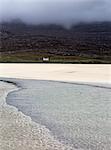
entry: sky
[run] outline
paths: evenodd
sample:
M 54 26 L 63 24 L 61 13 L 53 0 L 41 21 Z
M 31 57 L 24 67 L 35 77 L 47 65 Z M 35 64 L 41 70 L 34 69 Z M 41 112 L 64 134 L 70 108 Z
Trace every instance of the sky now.
M 104 21 L 111 21 L 111 0 L 0 0 L 0 21 L 9 21 L 18 18 L 27 23 L 36 24 L 62 24 L 64 25 L 69 26 L 76 23 L 83 22 Z

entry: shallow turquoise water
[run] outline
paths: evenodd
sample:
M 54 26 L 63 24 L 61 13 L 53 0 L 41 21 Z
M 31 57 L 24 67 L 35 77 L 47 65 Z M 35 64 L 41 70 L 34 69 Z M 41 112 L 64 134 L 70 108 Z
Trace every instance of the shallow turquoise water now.
M 81 148 L 85 150 L 89 149 L 94 150 L 111 150 L 111 89 L 104 88 L 85 85 L 81 85 L 65 83 L 57 82 L 46 81 L 28 80 L 16 80 L 22 87 L 22 89 L 18 91 L 9 94 L 7 99 L 7 103 L 16 107 L 25 114 L 29 116 L 36 122 L 42 125 L 44 125 L 51 131 L 53 136 L 58 139 L 62 142 L 66 144 L 72 145 L 76 148 Z

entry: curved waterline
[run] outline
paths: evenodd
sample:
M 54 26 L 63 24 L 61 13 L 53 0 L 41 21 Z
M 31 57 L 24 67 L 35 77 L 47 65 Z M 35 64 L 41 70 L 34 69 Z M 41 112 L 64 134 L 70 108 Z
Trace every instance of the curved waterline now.
M 107 150 L 110 145 L 109 144 L 109 139 L 108 134 L 111 132 L 107 131 L 107 127 L 110 128 L 108 121 L 110 116 L 109 110 L 110 104 L 109 100 L 110 96 L 110 94 L 108 97 L 107 90 L 110 92 L 110 88 L 92 85 L 81 84 L 62 82 L 53 81 L 33 80 L 17 80 L 17 79 L 13 81 L 16 82 L 20 84 L 22 88 L 19 92 L 15 92 L 9 95 L 8 100 L 8 104 L 14 105 L 16 107 L 21 111 L 28 116 L 31 116 L 32 120 L 42 125 L 43 125 L 54 133 L 54 136 L 56 136 L 56 133 L 62 134 L 61 127 L 66 130 L 67 125 L 63 126 L 65 124 L 60 125 L 62 123 L 64 123 L 64 118 L 66 122 L 67 121 L 67 117 L 71 117 L 72 114 L 72 118 L 69 118 L 73 121 L 77 122 L 75 127 L 72 123 L 71 121 L 71 127 L 72 125 L 74 134 L 78 137 L 73 137 L 77 139 L 75 140 L 70 138 L 70 144 L 74 144 L 74 147 L 81 148 L 81 147 L 86 150 L 86 148 L 89 145 L 90 150 L 97 149 L 97 144 L 99 147 L 98 149 L 102 150 L 102 146 L 105 150 Z M 71 112 L 71 109 L 68 109 L 68 113 L 66 110 L 67 110 L 67 106 L 69 107 L 69 103 L 65 104 L 66 101 L 60 101 L 62 100 L 60 99 L 65 97 L 61 97 L 61 93 L 57 93 L 61 91 L 62 89 L 62 94 L 64 94 L 64 85 L 66 88 L 66 92 L 68 87 L 69 89 L 69 93 L 68 98 L 66 94 L 66 100 L 72 96 L 72 92 L 71 89 L 75 87 L 75 95 L 77 96 L 78 100 L 77 100 L 75 105 L 77 105 L 75 108 L 74 105 L 71 101 L 72 105 L 70 107 L 76 109 L 75 112 Z M 46 90 L 45 95 L 44 99 L 43 99 L 40 99 L 41 95 L 43 96 L 44 92 L 41 91 L 44 89 L 44 85 Z M 53 96 L 54 100 L 52 101 L 46 101 L 50 98 L 46 95 Z M 39 108 L 38 107 L 40 103 L 40 113 L 38 110 L 33 114 L 34 109 L 35 109 Z M 83 97 L 80 101 L 79 99 L 82 92 L 83 93 Z M 57 135 L 61 140 L 64 140 L 64 137 Z M 57 88 L 50 92 L 54 86 L 55 84 Z M 51 107 L 53 108 L 50 113 L 46 111 L 51 108 Z M 66 137 L 66 143 L 68 139 L 69 141 L 69 136 L 65 135 Z M 33 94 L 38 91 L 34 99 Z M 91 100 L 91 104 L 90 101 L 91 96 L 96 97 Z M 103 101 L 101 94 L 106 100 L 107 101 Z M 60 107 L 60 112 L 57 112 L 58 108 L 56 107 Z M 75 132 L 75 129 L 82 131 L 80 132 Z M 95 134 L 99 134 L 99 136 L 95 137 L 94 133 Z M 37 105 L 35 105 L 35 100 L 37 100 Z M 87 130 L 87 135 L 84 135 L 84 131 L 86 133 Z M 21 100 L 19 104 L 19 99 L 21 99 L 22 97 L 22 102 Z M 91 94 L 88 99 L 88 94 Z M 86 96 L 84 96 L 84 91 L 86 94 Z M 54 97 L 58 95 L 57 99 Z M 85 141 L 91 142 L 90 144 Z M 32 107 L 32 103 L 34 103 L 33 107 Z M 86 104 L 87 108 L 84 108 Z M 56 117 L 55 119 L 53 120 L 53 117 Z M 62 120 L 54 120 L 58 119 L 58 118 Z M 44 104 L 44 100 L 45 99 L 46 100 Z M 24 105 L 28 104 L 26 107 Z M 27 106 L 31 106 L 32 108 L 31 108 Z M 95 146 L 92 144 L 94 142 Z M 97 109 L 94 108 L 97 106 Z M 61 110 L 62 112 L 62 117 L 61 114 Z M 84 101 L 83 105 L 82 101 Z M 56 112 L 58 115 L 56 116 Z M 81 138 L 80 136 L 79 134 L 81 134 Z M 63 109 L 64 107 L 65 111 Z M 73 117 L 74 120 L 72 120 Z M 54 96 L 52 95 L 55 94 Z M 28 101 L 27 100 L 29 97 Z M 49 105 L 51 104 L 52 106 Z M 103 108 L 103 113 L 102 111 Z M 85 110 L 86 112 L 83 111 Z M 49 116 L 52 115 L 54 116 Z M 28 97 L 27 96 L 28 93 Z M 58 127 L 59 124 L 59 128 Z
M 72 150 L 72 148 L 64 145 L 55 139 L 54 138 L 50 133 L 50 131 L 44 126 L 42 126 L 32 121 L 31 117 L 29 116 L 24 115 L 22 112 L 18 111 L 18 108 L 16 108 L 12 105 L 8 105 L 6 102 L 4 106 L 4 104 L 1 105 L 0 117 L 1 116 L 0 120 L 2 121 L 1 126 L 2 130 L 0 138 L 0 144 L 3 146 L 0 148 L 5 149 L 6 149 L 7 145 L 9 150 L 10 150 L 13 148 L 17 148 L 15 149 L 20 150 L 22 147 L 22 150 L 30 150 L 31 146 L 34 150 L 40 149 L 38 150 L 44 150 L 48 149 L 53 150 Z M 9 94 L 14 92 L 18 90 L 20 90 L 20 85 L 19 88 L 18 88 L 16 83 L 8 80 L 3 81 L 3 79 L 1 82 L 12 85 L 14 85 L 14 87 L 6 93 L 5 92 L 5 96 L 3 100 L 5 99 L 5 102 Z M 8 138 L 8 136 L 12 136 L 7 140 L 7 142 L 4 141 L 5 138 Z M 6 129 L 7 134 L 3 133 Z M 6 123 L 4 125 L 4 121 L 8 123 Z M 23 132 L 23 133 L 21 132 L 22 130 Z M 20 138 L 23 137 L 22 139 Z M 3 117 L 3 121 L 2 119 Z M 15 136 L 15 140 L 14 138 Z M 13 147 L 12 145 L 13 143 Z M 5 129 L 4 128 L 5 126 Z

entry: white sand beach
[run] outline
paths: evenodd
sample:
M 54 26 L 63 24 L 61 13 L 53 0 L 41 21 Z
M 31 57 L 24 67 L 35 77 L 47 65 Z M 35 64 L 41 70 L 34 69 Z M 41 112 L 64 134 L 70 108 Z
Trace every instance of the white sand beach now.
M 0 64 L 0 77 L 16 78 L 27 79 L 31 79 L 50 80 L 62 81 L 75 82 L 83 82 L 100 83 L 111 83 L 111 65 L 108 65 L 92 64 L 81 65 L 83 64 Z

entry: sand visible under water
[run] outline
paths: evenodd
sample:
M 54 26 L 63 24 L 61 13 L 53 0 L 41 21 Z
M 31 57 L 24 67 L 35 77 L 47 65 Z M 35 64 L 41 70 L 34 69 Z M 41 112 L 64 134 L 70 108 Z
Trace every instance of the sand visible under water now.
M 66 146 L 62 144 L 58 141 L 54 139 L 49 130 L 45 128 L 45 127 L 33 122 L 32 121 L 30 117 L 26 116 L 21 112 L 16 109 L 15 107 L 7 105 L 6 102 L 6 98 L 8 93 L 12 91 L 17 90 L 17 88 L 15 85 L 3 82 L 0 81 L 0 150 L 72 150 L 71 148 Z

